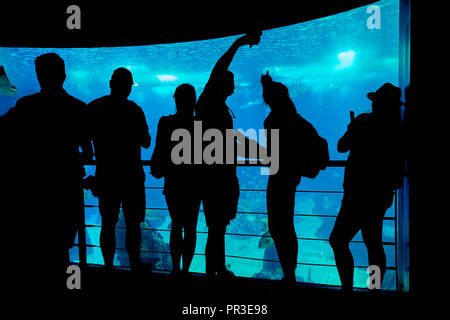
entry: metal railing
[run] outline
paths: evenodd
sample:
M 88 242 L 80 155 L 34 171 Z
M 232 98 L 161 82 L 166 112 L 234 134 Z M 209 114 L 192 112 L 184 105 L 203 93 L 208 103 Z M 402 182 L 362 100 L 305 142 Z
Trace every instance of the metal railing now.
M 100 228 L 100 225 L 85 224 L 85 217 L 83 213 L 81 228 L 84 231 L 78 233 L 78 241 L 77 245 L 79 250 L 79 261 L 80 265 L 87 266 L 87 259 L 86 248 L 91 247 L 99 247 L 98 245 L 86 244 L 86 228 Z M 394 262 L 393 266 L 387 266 L 385 270 L 391 270 L 395 271 L 395 275 L 396 281 L 398 276 L 397 255 L 397 192 L 395 192 L 394 199 L 394 217 L 384 217 L 384 220 L 389 220 L 394 221 L 394 226 L 395 232 L 394 241 L 383 241 L 383 245 L 389 245 L 395 248 Z M 343 191 L 335 190 L 297 190 L 296 193 L 316 193 L 343 194 Z M 248 260 L 253 260 L 273 262 L 279 262 L 279 260 L 275 260 L 251 257 L 232 255 L 227 254 L 226 257 Z M 294 216 L 319 217 L 323 217 L 336 218 L 336 215 L 310 214 L 294 213 Z M 299 265 L 317 266 L 328 267 L 336 267 L 335 264 L 296 262 Z M 262 235 L 239 233 L 233 233 L 227 232 L 226 236 L 265 237 L 271 237 Z M 329 161 L 328 167 L 345 167 L 346 160 Z M 328 238 L 297 237 L 298 240 L 317 241 L 324 241 L 328 242 Z M 141 230 L 146 231 L 170 232 L 170 229 L 152 228 L 141 227 Z M 147 253 L 166 254 L 170 254 L 170 252 L 141 249 L 141 252 Z M 237 214 L 246 214 L 267 215 L 267 212 L 249 212 L 238 211 Z M 266 192 L 266 189 L 257 189 L 241 188 L 240 191 L 261 192 Z M 258 167 L 262 165 L 258 164 L 244 164 L 237 166 L 244 167 Z M 145 209 L 156 210 L 168 210 L 167 207 L 149 207 Z M 164 187 L 147 186 L 146 189 L 162 190 Z M 149 166 L 151 161 L 142 161 L 144 166 Z M 352 240 L 351 243 L 365 243 L 360 240 Z M 95 165 L 95 161 L 90 161 L 85 165 Z M 197 231 L 197 234 L 207 234 L 207 231 Z M 355 265 L 355 268 L 367 268 L 367 266 Z M 99 207 L 92 205 L 85 205 L 85 208 Z M 205 254 L 196 252 L 194 256 L 202 256 Z M 125 227 L 116 226 L 116 229 L 125 229 Z M 164 269 L 157 269 L 161 271 L 172 271 Z M 116 248 L 119 250 L 125 250 L 125 248 Z M 397 280 L 395 290 L 397 290 Z

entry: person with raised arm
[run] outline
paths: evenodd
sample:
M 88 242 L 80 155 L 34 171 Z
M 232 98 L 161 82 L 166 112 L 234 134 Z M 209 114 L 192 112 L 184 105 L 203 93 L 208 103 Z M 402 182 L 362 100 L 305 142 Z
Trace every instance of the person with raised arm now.
M 233 273 L 225 267 L 225 234 L 227 226 L 236 216 L 239 193 L 239 184 L 236 172 L 236 161 L 232 164 L 216 163 L 202 166 L 200 172 L 201 186 L 200 188 L 206 222 L 208 229 L 208 238 L 205 251 L 206 267 L 207 278 L 227 278 L 234 277 Z M 261 32 L 253 32 L 245 35 L 235 40 L 229 49 L 222 55 L 213 68 L 208 81 L 196 104 L 196 118 L 202 121 L 202 125 L 205 130 L 213 128 L 219 130 L 225 138 L 227 129 L 233 129 L 233 115 L 226 103 L 227 98 L 233 94 L 235 88 L 234 81 L 234 74 L 228 69 L 238 49 L 245 45 L 257 45 L 260 40 Z M 224 159 L 226 159 L 227 148 L 223 148 Z M 202 152 L 203 148 L 199 151 L 194 149 L 194 152 Z

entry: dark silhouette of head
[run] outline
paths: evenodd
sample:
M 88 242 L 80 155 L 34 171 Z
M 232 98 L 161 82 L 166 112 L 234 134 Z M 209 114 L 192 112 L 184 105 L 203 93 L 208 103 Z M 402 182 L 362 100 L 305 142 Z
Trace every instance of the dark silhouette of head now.
M 127 68 L 120 67 L 114 71 L 110 80 L 111 95 L 120 98 L 126 99 L 131 92 L 132 87 L 133 83 L 133 78 L 131 73 Z
M 55 53 L 47 53 L 37 57 L 35 60 L 35 69 L 38 81 L 40 85 L 42 90 L 48 91 L 52 91 L 62 89 L 66 76 L 65 71 L 65 67 L 64 60 L 60 56 Z
M 385 83 L 378 89 L 374 92 L 370 92 L 366 95 L 372 102 L 372 109 L 374 114 L 382 116 L 397 116 L 398 113 L 400 113 L 400 107 L 403 103 L 401 101 L 401 89 L 395 86 L 390 83 Z
M 186 83 L 178 86 L 174 93 L 175 104 L 176 102 L 177 113 L 182 114 L 191 115 L 193 114 L 196 102 L 196 95 L 195 88 L 191 85 Z
M 263 88 L 263 98 L 265 103 L 270 107 L 272 111 L 277 112 L 289 112 L 295 110 L 295 109 L 289 96 L 289 92 L 287 87 L 283 84 L 279 82 L 273 81 L 271 77 L 267 71 L 266 75 L 261 75 L 261 81 Z

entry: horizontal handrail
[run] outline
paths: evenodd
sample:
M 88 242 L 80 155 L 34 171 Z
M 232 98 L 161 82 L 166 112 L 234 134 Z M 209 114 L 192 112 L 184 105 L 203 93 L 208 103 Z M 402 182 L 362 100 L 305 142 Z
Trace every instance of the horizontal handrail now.
M 295 190 L 299 193 L 313 193 L 336 194 L 343 194 L 344 190 Z M 242 256 L 230 255 L 224 255 L 229 258 L 261 261 L 274 262 L 279 262 L 279 260 L 275 260 Z M 337 218 L 337 215 L 323 214 L 316 214 L 294 213 L 294 216 L 311 217 Z M 345 167 L 346 163 L 346 160 L 332 160 L 328 162 L 327 167 Z M 254 234 L 234 233 L 226 232 L 227 236 L 257 237 L 259 238 L 268 236 Z M 297 265 L 333 267 L 337 266 L 334 264 L 309 263 L 301 262 L 297 262 Z M 259 163 L 254 164 L 246 163 L 237 163 L 236 166 L 241 167 L 261 167 L 266 165 Z M 297 237 L 297 240 L 310 241 L 328 241 L 330 239 L 302 237 Z M 243 188 L 239 191 L 246 192 L 266 192 L 266 189 L 247 188 Z M 170 229 L 147 228 L 143 227 L 142 230 L 165 232 L 170 232 Z M 246 214 L 267 215 L 267 212 L 246 212 L 238 211 L 237 214 Z M 170 252 L 161 252 L 152 250 L 142 249 L 141 252 L 166 254 L 170 254 Z M 396 246 L 396 240 L 394 241 L 383 241 L 383 246 Z M 164 186 L 146 186 L 145 189 L 159 190 L 163 190 Z M 393 270 L 397 271 L 397 260 L 395 257 L 395 265 L 385 268 L 388 270 Z M 157 208 L 159 207 L 149 207 L 150 210 L 161 210 L 168 211 L 168 207 Z M 84 226 L 86 228 L 101 228 L 101 225 L 95 225 L 89 224 Z M 142 166 L 150 166 L 150 160 L 142 160 Z M 90 247 L 100 248 L 100 245 L 84 244 L 85 248 Z M 84 163 L 86 165 L 96 165 L 95 159 Z M 394 217 L 385 217 L 382 219 L 387 220 L 396 221 L 396 213 Z M 358 240 L 351 240 L 350 243 L 364 244 L 364 241 Z M 85 208 L 98 208 L 98 205 L 93 205 L 85 204 Z M 197 231 L 198 234 L 207 234 L 207 231 Z M 116 226 L 116 229 L 126 229 L 126 227 Z M 204 253 L 194 253 L 194 255 L 204 256 Z M 367 266 L 355 266 L 355 268 L 367 268 Z M 127 250 L 124 248 L 116 248 L 119 250 Z M 79 247 L 79 243 L 74 245 Z M 199 212 L 203 212 L 203 210 L 199 210 Z
M 347 160 L 329 160 L 327 167 L 345 167 L 346 161 Z M 256 167 L 269 166 L 260 162 L 254 163 L 243 163 L 239 162 L 235 165 L 238 166 L 252 167 Z M 84 162 L 83 164 L 86 165 L 94 165 L 96 164 L 96 160 L 94 158 L 93 160 L 89 160 Z M 142 165 L 146 166 L 150 166 L 150 160 L 141 160 Z M 247 161 L 251 161 L 249 160 L 244 160 Z
M 296 192 L 302 193 L 322 193 L 341 194 L 345 192 L 340 190 L 333 191 L 335 190 L 296 190 Z M 254 189 L 244 188 L 240 188 L 240 191 L 249 192 L 265 192 L 268 190 L 264 189 Z M 162 190 L 165 188 L 163 187 L 150 187 L 146 186 L 145 189 Z
M 317 214 L 307 214 L 295 213 L 292 215 L 296 216 L 313 217 L 337 218 L 337 215 Z M 263 215 L 267 215 L 267 212 L 250 212 L 252 211 L 247 212 L 241 211 L 237 211 L 238 214 L 246 214 Z M 162 207 L 147 207 L 146 210 L 155 210 L 168 211 L 168 208 Z M 395 217 L 385 217 L 387 216 L 383 217 L 383 220 L 395 220 Z M 85 205 L 85 207 L 90 208 L 98 208 L 98 206 L 96 205 Z M 204 210 L 200 209 L 199 208 L 199 212 L 204 212 Z

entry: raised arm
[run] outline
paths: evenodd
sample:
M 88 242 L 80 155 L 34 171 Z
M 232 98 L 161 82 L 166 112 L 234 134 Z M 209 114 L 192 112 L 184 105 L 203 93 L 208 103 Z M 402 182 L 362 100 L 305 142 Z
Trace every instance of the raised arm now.
M 235 40 L 231 46 L 222 56 L 217 62 L 212 70 L 210 78 L 214 77 L 217 74 L 226 71 L 229 67 L 238 49 L 242 46 L 247 44 L 251 46 L 256 45 L 259 43 L 261 35 L 260 31 L 252 33 L 249 33 Z

